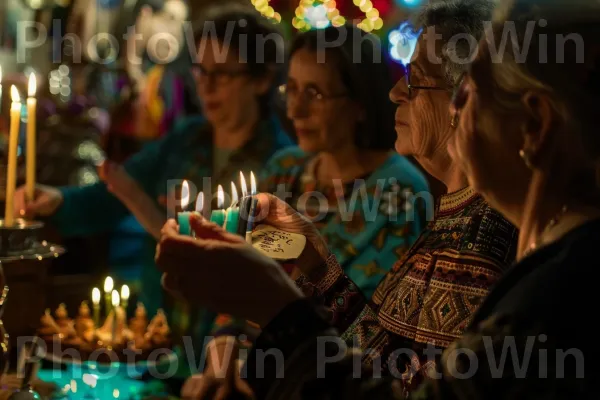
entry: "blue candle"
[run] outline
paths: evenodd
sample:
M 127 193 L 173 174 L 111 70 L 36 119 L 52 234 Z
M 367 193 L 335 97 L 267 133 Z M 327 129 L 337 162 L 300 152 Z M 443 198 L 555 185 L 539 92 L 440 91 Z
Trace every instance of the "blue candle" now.
M 247 218 L 247 222 L 245 238 L 248 243 L 252 244 L 252 232 L 254 228 L 255 216 L 257 204 L 256 193 L 257 195 L 257 186 L 255 178 L 253 173 L 251 171 L 251 199 L 249 212 Z
M 237 190 L 235 184 L 231 181 L 232 193 L 232 198 L 230 207 L 226 209 L 225 228 L 227 232 L 237 234 L 239 223 L 239 214 L 238 195 Z
M 223 227 L 225 223 L 226 213 L 222 208 L 224 203 L 224 193 L 223 188 L 219 184 L 217 192 L 217 204 L 218 210 L 212 210 L 211 214 L 210 221 L 222 227 Z
M 179 227 L 179 233 L 182 235 L 186 235 L 191 236 L 192 232 L 190 224 L 190 220 L 191 212 L 185 211 L 189 203 L 190 199 L 189 185 L 185 180 L 182 185 L 181 196 L 181 207 L 183 211 L 177 214 L 177 219 Z

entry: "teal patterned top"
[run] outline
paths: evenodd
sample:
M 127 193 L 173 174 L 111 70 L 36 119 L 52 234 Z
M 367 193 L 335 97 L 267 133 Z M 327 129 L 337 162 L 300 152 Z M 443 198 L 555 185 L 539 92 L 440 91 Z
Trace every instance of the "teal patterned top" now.
M 346 273 L 360 288 L 364 294 L 370 298 L 381 279 L 403 253 L 415 242 L 426 223 L 423 202 L 430 194 L 427 181 L 415 165 L 400 155 L 391 154 L 379 168 L 363 178 L 350 183 L 342 183 L 320 189 L 316 183 L 315 174 L 318 158 L 303 152 L 298 146 L 280 150 L 269 162 L 260 180 L 263 190 L 281 196 L 284 190 L 291 193 L 291 199 L 287 198 L 288 203 L 312 219 L 323 235 Z

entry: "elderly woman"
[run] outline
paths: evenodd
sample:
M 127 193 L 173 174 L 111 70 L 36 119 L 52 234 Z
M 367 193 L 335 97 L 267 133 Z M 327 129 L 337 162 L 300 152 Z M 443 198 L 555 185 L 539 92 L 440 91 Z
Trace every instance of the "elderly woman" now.
M 598 365 L 591 357 L 597 355 L 595 329 L 586 304 L 596 303 L 598 268 L 596 249 L 600 244 L 600 193 L 597 176 L 600 147 L 596 132 L 596 110 L 600 95 L 600 67 L 598 61 L 600 42 L 600 6 L 594 2 L 560 0 L 534 5 L 525 0 L 517 0 L 500 4 L 489 39 L 481 41 L 479 54 L 454 101 L 451 113 L 460 121 L 451 152 L 466 172 L 469 181 L 491 203 L 521 229 L 518 261 L 487 297 L 464 335 L 445 351 L 438 366 L 437 379 L 430 379 L 410 396 L 414 399 L 570 399 L 597 398 Z M 304 382 L 324 373 L 316 370 L 315 354 L 327 355 L 328 348 L 316 337 L 332 333 L 326 318 L 301 298 L 301 294 L 274 265 L 266 266 L 271 283 L 261 283 L 288 303 L 260 310 L 236 309 L 266 326 L 248 361 L 248 368 L 253 368 L 256 354 L 270 348 L 281 349 L 287 358 L 284 385 L 270 386 L 274 379 L 253 380 L 260 398 L 288 398 L 301 393 L 306 398 L 404 398 L 401 382 L 388 380 L 350 379 L 357 365 L 329 358 L 332 368 L 324 372 L 325 378 L 306 386 Z M 531 22 L 535 22 L 535 37 L 545 40 L 534 40 L 524 58 L 511 46 L 504 47 L 500 64 L 496 53 L 508 22 L 515 25 L 518 42 L 529 35 Z M 214 255 L 214 251 L 198 248 L 196 257 Z M 215 229 L 200 222 L 199 231 L 214 233 Z M 566 46 L 564 39 L 567 35 L 581 39 Z M 274 377 L 275 365 L 269 364 L 266 373 Z M 538 58 L 547 49 L 552 59 Z M 231 247 L 220 241 L 218 252 Z M 248 257 L 238 257 L 230 261 L 243 263 Z M 213 301 L 217 298 L 211 293 L 204 301 Z M 232 311 L 233 303 L 221 306 Z
M 273 197 L 261 196 L 261 210 L 266 214 L 266 222 L 285 230 L 303 233 L 310 242 L 296 264 L 303 274 L 297 283 L 317 301 L 327 306 L 331 321 L 347 342 L 353 342 L 366 351 L 365 359 L 369 364 L 383 362 L 386 370 L 403 372 L 413 383 L 434 364 L 427 355 L 446 347 L 461 335 L 472 319 L 475 310 L 515 257 L 517 232 L 513 226 L 494 210 L 472 189 L 458 166 L 452 162 L 447 150 L 458 120 L 449 121 L 448 112 L 452 89 L 459 83 L 464 67 L 454 61 L 457 55 L 468 59 L 470 49 L 460 47 L 449 49 L 447 44 L 455 34 L 482 35 L 483 21 L 490 18 L 491 5 L 484 1 L 449 1 L 435 3 L 424 10 L 420 20 L 427 33 L 419 40 L 415 54 L 405 76 L 391 92 L 391 97 L 398 105 L 396 116 L 397 151 L 406 154 L 414 154 L 427 171 L 445 183 L 449 193 L 441 198 L 437 207 L 435 217 L 409 251 L 402 255 L 375 291 L 372 305 L 367 305 L 364 297 L 343 271 L 316 229 L 287 205 Z M 172 237 L 172 226 L 167 225 L 167 240 L 160 246 L 159 263 L 168 271 L 166 284 L 184 285 L 173 287 L 196 301 L 209 301 L 221 311 L 233 306 L 236 316 L 250 311 L 250 303 L 240 304 L 239 308 L 219 296 L 220 301 L 213 304 L 208 293 L 185 285 L 195 279 L 176 279 L 179 273 L 190 274 L 198 273 L 206 283 L 219 278 L 212 275 L 225 264 L 248 263 L 258 275 L 244 278 L 253 282 L 261 281 L 256 292 L 273 294 L 271 306 L 260 310 L 271 316 L 270 311 L 279 309 L 283 301 L 276 296 L 282 292 L 268 290 L 269 279 L 263 276 L 273 264 L 227 235 L 229 245 L 221 243 L 218 248 L 232 246 L 229 252 L 219 252 L 212 241 L 188 241 L 181 237 Z M 196 261 L 194 252 L 205 254 L 204 262 L 212 262 L 219 266 L 208 271 L 190 268 L 184 272 L 177 266 Z M 277 325 L 301 328 L 303 313 L 299 307 L 295 312 L 283 313 Z M 427 57 L 436 40 L 433 29 L 443 37 L 442 66 Z M 258 323 L 263 327 L 269 319 L 259 315 Z M 171 245 L 179 251 L 170 251 Z M 406 350 L 399 355 L 397 349 Z M 263 388 L 255 387 L 261 394 Z M 231 284 L 228 289 L 238 286 Z

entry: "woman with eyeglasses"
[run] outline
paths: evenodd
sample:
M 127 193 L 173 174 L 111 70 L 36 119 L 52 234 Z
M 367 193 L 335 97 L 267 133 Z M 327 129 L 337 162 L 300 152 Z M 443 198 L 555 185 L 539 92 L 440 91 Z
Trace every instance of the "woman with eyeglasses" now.
M 283 39 L 276 26 L 262 17 L 252 8 L 231 5 L 217 7 L 207 12 L 204 23 L 196 30 L 195 40 L 197 56 L 194 72 L 203 112 L 203 116 L 183 119 L 177 122 L 171 132 L 144 148 L 121 166 L 107 160 L 102 168 L 103 182 L 84 187 L 55 188 L 38 186 L 33 202 L 26 202 L 24 188 L 18 189 L 15 202 L 17 211 L 45 217 L 65 236 L 86 235 L 109 231 L 128 215 L 133 214 L 149 233 L 143 247 L 139 249 L 141 269 L 138 279 L 129 282 L 151 315 L 163 304 L 160 275 L 156 270 L 154 260 L 156 240 L 168 214 L 176 211 L 165 207 L 178 201 L 181 179 L 185 179 L 200 190 L 205 189 L 204 178 L 210 178 L 210 186 L 214 193 L 218 183 L 229 189 L 231 182 L 239 182 L 240 171 L 257 174 L 275 152 L 291 144 L 291 140 L 283 131 L 271 107 L 272 97 L 280 83 L 283 53 Z M 246 46 L 262 51 L 245 51 Z M 188 208 L 193 210 L 195 197 Z M 176 326 L 179 321 L 170 321 Z
M 467 64 L 455 61 L 457 55 L 464 59 L 470 55 L 467 41 L 458 41 L 452 54 L 447 53 L 447 43 L 456 35 L 470 34 L 478 39 L 483 33 L 483 22 L 490 19 L 493 3 L 483 0 L 448 0 L 429 4 L 416 19 L 424 31 L 406 74 L 391 91 L 390 97 L 398 105 L 395 118 L 397 137 L 395 147 L 398 153 L 414 156 L 430 174 L 444 182 L 449 192 L 437 200 L 434 216 L 412 247 L 391 261 L 392 268 L 378 285 L 370 303 L 342 267 L 320 231 L 302 215 L 276 197 L 261 193 L 260 207 L 266 214 L 265 222 L 284 230 L 301 233 L 307 237 L 309 244 L 296 264 L 302 274 L 296 282 L 303 293 L 281 276 L 272 260 L 258 256 L 252 248 L 237 243 L 225 234 L 220 240 L 192 241 L 177 235 L 172 221 L 165 226 L 157 261 L 165 273 L 165 286 L 189 299 L 257 322 L 264 329 L 254 348 L 279 348 L 288 356 L 296 349 L 296 338 L 303 337 L 312 305 L 297 300 L 305 296 L 326 308 L 325 316 L 345 341 L 361 348 L 363 361 L 372 366 L 381 366 L 380 372 L 403 377 L 407 390 L 433 371 L 439 353 L 462 334 L 484 298 L 513 262 L 517 248 L 517 229 L 469 186 L 466 176 L 448 153 L 448 144 L 453 138 L 458 120 L 449 118 L 448 110 L 453 91 L 458 85 Z M 256 308 L 227 301 L 224 294 L 208 289 L 200 291 L 185 282 L 218 282 L 227 269 L 230 275 L 237 266 L 243 267 L 245 287 L 231 283 L 239 298 L 251 297 Z M 251 384 L 258 398 L 264 398 L 274 380 L 253 378 L 261 372 L 252 352 L 247 364 Z M 181 267 L 201 257 L 203 263 L 214 267 L 201 270 Z M 214 231 L 208 223 L 196 221 L 198 238 Z M 256 297 L 251 281 L 271 296 Z M 328 329 L 325 323 L 318 329 Z

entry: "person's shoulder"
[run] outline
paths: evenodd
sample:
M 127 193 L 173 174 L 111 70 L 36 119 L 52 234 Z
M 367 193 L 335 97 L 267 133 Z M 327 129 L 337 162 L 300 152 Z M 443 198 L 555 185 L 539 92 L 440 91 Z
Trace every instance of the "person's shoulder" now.
M 502 266 L 509 266 L 514 262 L 516 255 L 518 236 L 518 229 L 501 214 L 490 206 L 481 195 L 477 195 L 471 204 L 467 206 L 466 222 L 466 226 L 462 240 L 462 245 L 463 249 L 482 256 Z
M 378 169 L 375 174 L 380 177 L 393 178 L 402 188 L 410 188 L 415 193 L 425 192 L 429 190 L 429 186 L 426 178 L 419 168 L 408 159 L 405 157 L 395 153 L 390 153 L 388 159 Z

